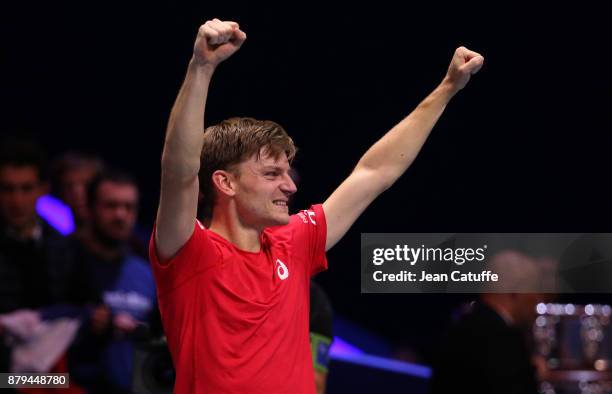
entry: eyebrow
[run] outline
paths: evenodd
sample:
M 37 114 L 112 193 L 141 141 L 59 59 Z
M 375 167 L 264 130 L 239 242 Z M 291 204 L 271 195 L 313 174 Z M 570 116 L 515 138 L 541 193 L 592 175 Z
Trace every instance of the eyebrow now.
M 276 170 L 285 171 L 285 169 L 283 167 L 274 165 L 266 165 L 262 167 L 263 172 L 264 171 L 271 170 Z M 288 167 L 286 171 L 288 171 L 290 170 L 290 166 L 289 169 Z

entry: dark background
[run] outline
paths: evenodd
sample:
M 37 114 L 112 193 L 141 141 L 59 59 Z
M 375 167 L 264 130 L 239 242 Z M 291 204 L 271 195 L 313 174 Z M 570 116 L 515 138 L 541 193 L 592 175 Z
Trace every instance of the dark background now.
M 337 313 L 398 344 L 412 345 L 426 356 L 430 345 L 448 322 L 450 310 L 465 298 L 439 295 L 360 294 L 359 245 L 361 232 L 612 232 L 612 191 L 609 174 L 612 139 L 609 112 L 612 81 L 609 58 L 610 34 L 604 10 L 584 2 L 566 6 L 559 3 L 543 5 L 459 2 L 424 5 L 418 2 L 350 4 L 343 5 L 327 2 L 245 3 L 178 3 L 167 1 L 146 4 L 94 2 L 75 5 L 26 3 L 18 9 L 2 11 L 2 134 L 33 134 L 53 156 L 70 148 L 93 152 L 138 176 L 143 193 L 141 223 L 148 228 L 153 222 L 158 195 L 161 150 L 167 117 L 184 74 L 198 26 L 211 17 L 238 21 L 249 37 L 241 50 L 219 68 L 212 83 L 206 115 L 207 125 L 231 116 L 250 116 L 278 121 L 290 132 L 300 150 L 294 164 L 303 176 L 295 207 L 322 202 L 348 173 L 366 149 L 419 103 L 443 77 L 454 49 L 462 44 L 485 55 L 485 67 L 451 103 L 415 163 L 399 181 L 370 207 L 345 238 L 328 255 L 331 269 L 317 278 L 330 295 Z

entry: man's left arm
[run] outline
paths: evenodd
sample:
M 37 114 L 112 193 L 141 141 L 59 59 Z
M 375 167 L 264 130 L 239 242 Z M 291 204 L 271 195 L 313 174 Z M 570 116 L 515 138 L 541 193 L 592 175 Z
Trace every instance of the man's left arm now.
M 476 73 L 482 67 L 484 59 L 481 55 L 461 46 L 455 52 L 443 81 L 430 95 L 421 102 L 413 112 L 390 130 L 364 154 L 351 174 L 332 194 L 323 204 L 327 225 L 326 251 L 338 242 L 368 205 L 379 195 L 393 184 L 406 170 L 414 160 L 451 98 L 468 83 L 470 76 Z

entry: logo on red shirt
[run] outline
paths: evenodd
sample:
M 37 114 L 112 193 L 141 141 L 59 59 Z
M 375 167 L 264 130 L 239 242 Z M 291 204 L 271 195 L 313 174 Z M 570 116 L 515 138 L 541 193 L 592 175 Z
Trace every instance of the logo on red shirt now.
M 300 212 L 299 211 L 298 215 L 302 220 L 304 223 L 308 223 L 308 221 L 314 225 L 316 225 L 316 221 L 314 220 L 315 212 L 310 210 L 304 210 Z
M 278 277 L 282 280 L 284 280 L 289 276 L 289 272 L 285 264 L 279 259 L 277 259 L 276 262 L 276 269 Z

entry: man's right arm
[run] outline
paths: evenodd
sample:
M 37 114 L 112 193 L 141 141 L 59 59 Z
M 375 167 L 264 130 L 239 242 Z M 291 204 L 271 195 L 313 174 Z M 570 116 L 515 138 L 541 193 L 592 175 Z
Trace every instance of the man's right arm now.
M 245 33 L 240 30 L 236 22 L 223 22 L 215 18 L 201 26 L 195 42 L 193 55 L 183 84 L 176 99 L 169 119 L 161 163 L 161 190 L 156 222 L 155 243 L 158 261 L 166 261 L 175 255 L 188 240 L 193 232 L 197 209 L 199 183 L 198 179 L 204 127 L 204 111 L 210 80 L 218 64 L 238 50 L 246 38 Z

